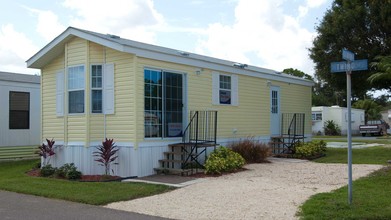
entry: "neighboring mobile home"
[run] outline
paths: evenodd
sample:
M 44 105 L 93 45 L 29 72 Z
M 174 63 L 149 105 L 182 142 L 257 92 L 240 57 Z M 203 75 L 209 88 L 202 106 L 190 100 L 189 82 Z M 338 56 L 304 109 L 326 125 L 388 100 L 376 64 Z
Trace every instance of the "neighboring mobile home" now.
M 301 131 L 306 138 L 311 138 L 311 88 L 313 82 L 271 70 L 176 50 L 123 39 L 118 36 L 98 33 L 70 27 L 27 61 L 27 67 L 41 69 L 42 83 L 42 140 L 53 137 L 60 146 L 51 162 L 56 166 L 72 162 L 84 173 L 89 174 L 103 173 L 103 168 L 99 167 L 92 156 L 96 146 L 106 137 L 113 138 L 119 148 L 118 165 L 114 167 L 115 174 L 122 176 L 146 176 L 154 173 L 153 168 L 159 167 L 159 160 L 163 159 L 169 144 L 178 143 L 192 135 L 190 130 L 202 129 L 203 139 L 214 137 L 218 144 L 225 145 L 233 141 L 250 136 L 269 143 L 271 136 L 282 135 L 284 114 L 300 113 L 303 117 Z M 193 128 L 187 124 L 197 122 L 194 111 L 199 111 L 204 121 Z
M 315 135 L 319 134 L 324 135 L 324 123 L 327 121 L 332 120 L 340 127 L 342 136 L 347 134 L 347 124 L 348 119 L 347 108 L 343 107 L 335 106 L 328 107 L 324 106 L 318 106 L 316 107 L 312 107 L 312 131 Z M 352 108 L 351 111 L 352 112 L 351 119 L 351 128 L 352 134 L 360 134 L 359 127 L 361 124 L 365 124 L 365 110 Z
M 20 146 L 39 145 L 41 140 L 40 129 L 41 131 L 40 122 L 40 76 L 5 72 L 0 72 L 0 123 L 0 146 Z

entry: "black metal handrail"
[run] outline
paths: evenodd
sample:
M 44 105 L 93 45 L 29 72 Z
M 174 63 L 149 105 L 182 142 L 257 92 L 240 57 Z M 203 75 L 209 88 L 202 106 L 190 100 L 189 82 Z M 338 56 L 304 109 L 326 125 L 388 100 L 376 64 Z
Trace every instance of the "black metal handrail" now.
M 275 149 L 272 151 L 277 152 L 281 152 L 281 144 L 283 149 L 281 153 L 287 153 L 289 154 L 294 153 L 294 146 L 297 142 L 302 141 L 304 141 L 305 119 L 305 114 L 303 113 L 283 113 L 281 119 L 282 117 L 281 124 L 281 136 L 279 137 L 275 137 L 275 141 L 279 142 L 279 144 L 274 144 L 273 146 L 278 148 L 278 150 Z
M 212 111 L 190 111 L 190 119 L 188 124 L 184 130 L 182 138 L 182 150 L 185 154 L 185 159 L 181 167 L 183 167 L 190 163 L 195 163 L 195 167 L 201 166 L 202 168 L 202 164 L 198 160 L 198 158 L 201 154 L 206 152 L 206 146 L 216 146 L 217 130 L 217 111 L 210 110 Z M 204 147 L 199 153 L 198 149 L 199 147 Z

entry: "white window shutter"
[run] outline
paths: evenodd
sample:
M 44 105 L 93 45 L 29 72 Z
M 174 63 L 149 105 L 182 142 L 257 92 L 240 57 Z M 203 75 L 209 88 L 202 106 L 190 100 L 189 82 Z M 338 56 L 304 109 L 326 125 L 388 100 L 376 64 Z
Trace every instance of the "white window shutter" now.
M 239 98 L 238 91 L 238 76 L 236 75 L 232 75 L 231 78 L 231 92 L 232 90 L 231 99 L 231 104 L 234 106 L 238 106 L 239 104 L 238 96 Z
M 111 63 L 109 64 L 105 64 L 104 67 L 104 73 L 103 82 L 104 80 L 103 87 L 103 113 L 106 114 L 114 114 L 114 69 L 114 65 L 115 64 Z
M 215 72 L 213 72 L 212 75 L 212 104 L 216 105 L 220 104 L 219 101 L 219 73 Z
M 61 72 L 57 72 L 56 77 L 56 115 L 59 116 L 64 116 L 64 86 L 64 73 L 62 70 Z

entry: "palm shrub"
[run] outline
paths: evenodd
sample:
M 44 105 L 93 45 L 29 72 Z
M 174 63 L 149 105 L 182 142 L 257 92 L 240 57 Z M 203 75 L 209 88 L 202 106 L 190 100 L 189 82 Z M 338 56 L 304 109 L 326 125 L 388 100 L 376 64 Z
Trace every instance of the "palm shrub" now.
M 46 139 L 47 144 L 44 143 L 40 146 L 38 146 L 38 152 L 37 152 L 43 159 L 43 166 L 49 165 L 50 159 L 54 154 L 55 156 L 54 147 L 55 142 L 52 138 L 52 140 Z
M 313 159 L 313 158 L 322 156 L 325 153 L 327 144 L 325 141 L 321 140 L 312 140 L 314 141 L 304 143 L 302 142 L 297 143 L 294 147 L 295 147 L 295 157 L 305 159 Z
M 341 134 L 341 130 L 339 126 L 332 120 L 329 120 L 325 121 L 324 125 L 324 129 L 325 135 L 336 136 Z
M 245 163 L 245 161 L 243 157 L 239 154 L 226 147 L 220 147 L 217 149 L 212 153 L 211 153 L 205 163 L 205 173 L 210 174 L 220 174 L 223 172 L 231 172 L 236 170 L 242 167 Z
M 119 164 L 113 162 L 119 157 L 115 154 L 117 153 L 119 149 L 118 148 L 113 140 L 114 139 L 108 139 L 106 138 L 102 143 L 102 145 L 96 147 L 97 151 L 93 152 L 93 155 L 98 158 L 94 160 L 98 162 L 99 162 L 100 165 L 105 167 L 105 175 L 109 175 L 110 173 L 110 167 L 112 163 L 115 164 Z M 114 172 L 113 169 L 112 172 Z
M 250 137 L 231 144 L 229 146 L 234 152 L 238 153 L 245 159 L 246 163 L 259 163 L 268 162 L 267 159 L 271 154 L 271 148 L 268 144 L 262 143 L 258 141 L 255 141 L 253 137 Z

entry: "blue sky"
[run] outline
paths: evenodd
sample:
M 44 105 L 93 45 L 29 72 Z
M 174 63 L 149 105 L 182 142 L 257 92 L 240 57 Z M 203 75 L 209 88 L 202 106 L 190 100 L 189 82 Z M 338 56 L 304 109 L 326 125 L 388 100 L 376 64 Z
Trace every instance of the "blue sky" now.
M 308 55 L 308 51 L 316 34 L 314 28 L 323 17 L 326 10 L 331 7 L 332 0 L 112 0 L 108 1 L 96 0 L 0 0 L 1 5 L 0 22 L 0 71 L 4 71 L 33 74 L 38 74 L 39 70 L 27 69 L 25 61 L 70 26 L 103 33 L 115 34 L 121 37 L 176 49 L 215 57 L 281 71 L 286 68 L 296 68 L 313 75 L 313 64 Z

